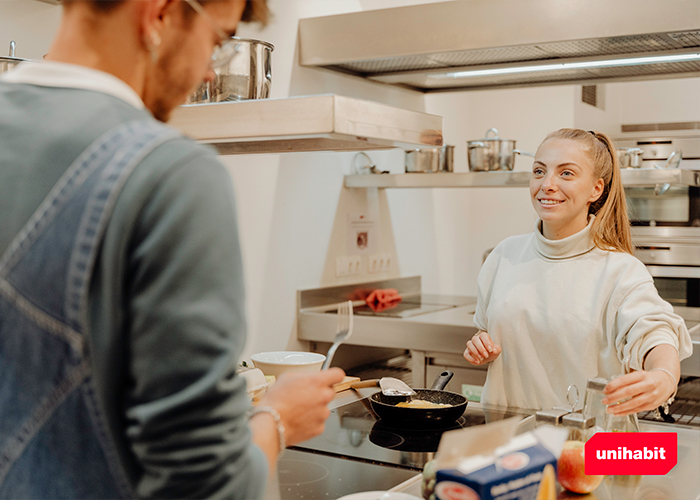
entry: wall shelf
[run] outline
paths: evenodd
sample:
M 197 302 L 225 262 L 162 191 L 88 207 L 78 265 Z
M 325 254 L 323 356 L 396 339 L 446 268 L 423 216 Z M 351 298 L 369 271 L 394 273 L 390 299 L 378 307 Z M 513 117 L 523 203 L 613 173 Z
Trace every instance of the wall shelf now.
M 267 99 L 182 106 L 174 111 L 170 124 L 195 140 L 215 146 L 221 154 L 241 154 L 316 151 L 362 151 L 397 147 L 410 148 L 442 144 L 442 117 L 436 115 L 393 107 L 373 101 L 363 100 L 330 94 L 276 99 Z
M 350 188 L 462 188 L 495 187 L 528 187 L 530 176 L 530 171 L 514 171 L 502 172 L 437 173 L 374 174 L 345 176 L 345 187 Z M 652 187 L 658 184 L 666 184 L 688 186 L 700 186 L 700 171 L 681 169 L 623 169 L 622 174 L 623 184 L 627 187 Z

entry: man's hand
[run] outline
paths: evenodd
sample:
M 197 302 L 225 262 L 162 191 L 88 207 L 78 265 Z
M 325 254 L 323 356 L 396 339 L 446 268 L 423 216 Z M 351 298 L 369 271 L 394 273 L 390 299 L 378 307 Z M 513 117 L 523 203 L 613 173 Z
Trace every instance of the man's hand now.
M 474 365 L 481 365 L 495 360 L 501 354 L 501 347 L 495 343 L 485 331 L 480 331 L 468 341 L 463 355 L 467 361 Z
M 293 445 L 319 435 L 323 432 L 326 420 L 330 414 L 329 403 L 333 400 L 335 393 L 332 386 L 342 381 L 345 375 L 342 369 L 335 367 L 324 371 L 312 373 L 292 372 L 282 374 L 261 399 L 259 404 L 271 406 L 278 411 L 285 429 L 285 439 L 287 445 Z

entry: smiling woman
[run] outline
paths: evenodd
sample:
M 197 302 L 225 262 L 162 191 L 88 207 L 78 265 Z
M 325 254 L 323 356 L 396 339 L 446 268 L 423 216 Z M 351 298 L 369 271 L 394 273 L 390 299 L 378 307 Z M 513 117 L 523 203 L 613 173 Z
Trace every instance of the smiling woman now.
M 532 409 L 548 408 L 565 403 L 568 387 L 572 384 L 583 390 L 588 379 L 625 374 L 606 386 L 606 404 L 626 401 L 613 407 L 616 414 L 627 414 L 656 408 L 673 395 L 679 374 L 679 360 L 690 355 L 692 349 L 689 335 L 682 319 L 674 314 L 671 305 L 660 298 L 644 265 L 633 256 L 624 192 L 620 180 L 620 166 L 611 141 L 605 134 L 574 129 L 562 129 L 548 135 L 539 147 L 534 161 L 530 185 L 531 202 L 539 217 L 533 233 L 507 238 L 490 253 L 479 274 L 477 308 L 474 321 L 480 332 L 467 342 L 464 356 L 472 365 L 490 364 L 481 402 Z

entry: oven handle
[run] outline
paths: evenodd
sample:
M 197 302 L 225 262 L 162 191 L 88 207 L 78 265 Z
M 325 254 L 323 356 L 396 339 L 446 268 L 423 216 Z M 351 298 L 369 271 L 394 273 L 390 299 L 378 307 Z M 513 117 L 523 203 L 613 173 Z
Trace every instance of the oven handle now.
M 647 265 L 647 269 L 652 277 L 667 278 L 700 278 L 700 267 L 665 266 Z

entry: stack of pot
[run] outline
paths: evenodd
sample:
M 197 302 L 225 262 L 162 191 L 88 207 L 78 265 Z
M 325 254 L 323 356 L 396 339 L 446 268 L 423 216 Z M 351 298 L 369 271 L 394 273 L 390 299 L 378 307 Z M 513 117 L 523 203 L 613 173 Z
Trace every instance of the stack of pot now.
M 534 154 L 519 150 L 515 148 L 516 141 L 512 140 L 501 139 L 497 129 L 491 128 L 485 133 L 485 138 L 471 141 L 467 141 L 468 155 L 468 162 L 470 171 L 490 171 L 513 170 L 515 155 L 520 154 L 534 157 Z M 490 138 L 489 134 L 494 134 Z

